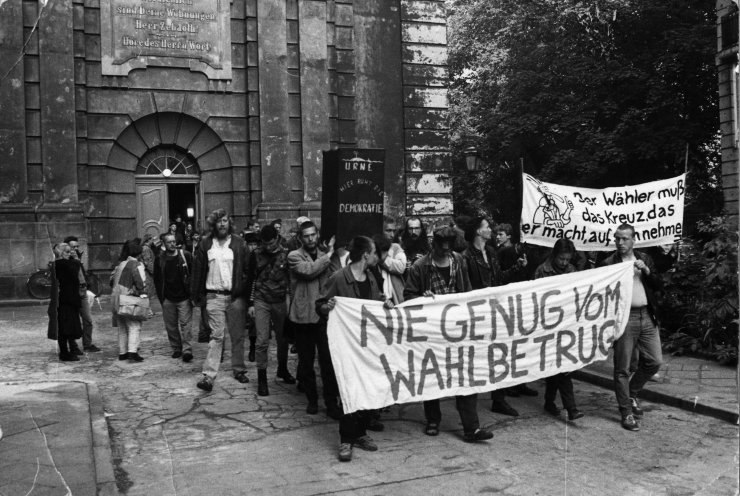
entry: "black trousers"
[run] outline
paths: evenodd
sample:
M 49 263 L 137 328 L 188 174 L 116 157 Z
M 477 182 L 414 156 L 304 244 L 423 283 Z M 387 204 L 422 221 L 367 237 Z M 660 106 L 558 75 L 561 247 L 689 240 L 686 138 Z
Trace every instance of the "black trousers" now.
M 318 359 L 323 389 L 323 397 L 327 407 L 338 405 L 338 388 L 329 350 L 326 328 L 324 323 L 319 322 L 314 324 L 307 324 L 293 323 L 298 356 L 297 379 L 304 388 L 309 403 L 317 403 L 318 397 L 314 362 L 318 350 Z
M 477 394 L 461 396 L 455 396 L 456 406 L 457 410 L 460 416 L 461 421 L 465 433 L 471 433 L 477 430 L 480 426 L 477 411 Z M 440 406 L 440 400 L 423 401 L 424 410 L 427 423 L 439 424 L 442 418 Z
M 61 337 L 61 336 L 57 339 L 60 351 L 60 355 L 65 355 L 73 352 L 79 348 L 78 344 L 76 343 L 75 339 L 68 337 Z
M 351 443 L 355 440 L 366 435 L 366 428 L 372 417 L 372 411 L 357 411 L 350 414 L 345 414 L 340 418 L 339 423 L 340 443 Z
M 567 410 L 576 408 L 575 398 L 574 396 L 572 380 L 569 373 L 561 373 L 546 378 L 545 401 L 547 403 L 554 403 L 556 398 L 557 393 L 559 390 L 563 406 Z

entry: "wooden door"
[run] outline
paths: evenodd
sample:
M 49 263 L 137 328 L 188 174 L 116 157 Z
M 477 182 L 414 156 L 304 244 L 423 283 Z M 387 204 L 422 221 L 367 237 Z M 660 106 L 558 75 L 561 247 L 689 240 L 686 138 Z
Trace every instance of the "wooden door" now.
M 142 235 L 150 234 L 155 237 L 166 231 L 167 227 L 166 223 L 168 218 L 168 208 L 167 189 L 165 184 L 137 184 L 136 188 L 137 200 L 137 222 Z

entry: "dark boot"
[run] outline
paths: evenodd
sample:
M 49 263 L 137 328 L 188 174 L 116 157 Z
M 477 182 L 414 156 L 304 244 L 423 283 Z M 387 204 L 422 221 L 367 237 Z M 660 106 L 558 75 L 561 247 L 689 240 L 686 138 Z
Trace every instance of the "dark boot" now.
M 268 396 L 269 394 L 266 371 L 265 369 L 258 369 L 258 396 Z
M 248 360 L 250 362 L 255 362 L 255 349 L 256 337 L 254 336 L 250 336 L 249 339 L 250 347 L 249 345 Z

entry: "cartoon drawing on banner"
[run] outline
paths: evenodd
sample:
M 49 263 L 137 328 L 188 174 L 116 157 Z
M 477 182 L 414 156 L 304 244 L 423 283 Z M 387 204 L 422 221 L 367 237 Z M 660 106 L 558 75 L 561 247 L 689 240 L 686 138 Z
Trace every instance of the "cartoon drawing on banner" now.
M 570 223 L 571 219 L 570 215 L 574 207 L 572 201 L 566 196 L 561 197 L 551 192 L 547 186 L 538 180 L 530 176 L 526 178 L 536 185 L 538 191 L 543 195 L 539 202 L 539 206 L 535 211 L 533 217 L 533 224 L 539 224 L 552 227 L 561 228 Z

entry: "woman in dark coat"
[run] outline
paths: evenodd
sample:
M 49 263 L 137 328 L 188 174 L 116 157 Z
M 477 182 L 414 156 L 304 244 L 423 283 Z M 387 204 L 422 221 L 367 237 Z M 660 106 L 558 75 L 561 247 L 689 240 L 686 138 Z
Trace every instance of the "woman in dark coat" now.
M 48 338 L 57 338 L 59 346 L 59 359 L 63 361 L 79 361 L 76 351 L 80 348 L 75 341 L 83 336 L 80 316 L 81 298 L 80 292 L 84 279 L 81 264 L 76 260 L 71 258 L 71 247 L 65 243 L 60 243 L 55 248 L 55 254 L 57 258 L 53 264 L 52 276 L 53 282 L 52 298 L 50 302 L 49 313 L 50 321 Z
M 546 385 L 544 409 L 555 416 L 560 416 L 560 410 L 555 403 L 556 396 L 559 391 L 569 422 L 581 418 L 585 415 L 577 409 L 573 389 L 572 380 L 569 373 L 560 373 L 546 378 Z M 535 270 L 535 279 L 571 273 L 577 271 L 571 261 L 576 251 L 572 241 L 565 239 L 558 239 L 555 244 L 549 257 Z

